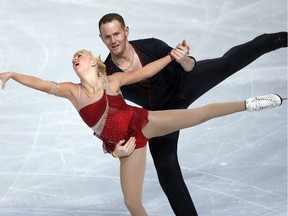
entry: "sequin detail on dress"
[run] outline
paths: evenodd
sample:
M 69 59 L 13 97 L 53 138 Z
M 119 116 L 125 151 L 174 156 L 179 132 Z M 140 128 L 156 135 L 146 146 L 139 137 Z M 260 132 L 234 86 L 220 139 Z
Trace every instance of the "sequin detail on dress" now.
M 124 99 L 121 94 L 116 94 L 110 89 L 108 84 L 106 84 L 108 89 L 104 89 L 101 97 L 96 99 L 90 98 L 85 94 L 84 90 L 80 87 L 78 107 L 78 111 L 84 122 L 94 131 L 94 135 L 102 140 L 104 144 L 103 148 L 105 152 L 112 152 L 119 141 L 123 139 L 127 141 L 132 136 L 136 137 L 136 148 L 140 148 L 145 146 L 148 140 L 142 133 L 142 127 L 148 123 L 148 111 L 142 108 L 127 105 Z

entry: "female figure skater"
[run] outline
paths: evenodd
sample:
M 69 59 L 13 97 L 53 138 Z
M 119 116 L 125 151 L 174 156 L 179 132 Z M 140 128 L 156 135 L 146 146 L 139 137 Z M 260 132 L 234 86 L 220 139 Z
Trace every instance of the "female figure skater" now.
M 4 89 L 7 81 L 12 79 L 19 83 L 28 87 L 68 99 L 77 110 L 85 123 L 94 131 L 94 135 L 100 138 L 103 142 L 103 146 L 105 151 L 120 159 L 120 173 L 121 185 L 125 203 L 132 216 L 142 216 L 147 214 L 142 204 L 142 189 L 144 177 L 146 161 L 146 143 L 150 138 L 164 135 L 175 131 L 202 123 L 210 119 L 246 110 L 255 111 L 282 105 L 282 98 L 274 94 L 252 98 L 242 101 L 210 104 L 202 107 L 192 109 L 153 111 L 127 105 L 121 94 L 120 89 L 121 86 L 131 84 L 153 76 L 174 59 L 170 54 L 138 70 L 124 73 L 116 73 L 106 77 L 106 67 L 99 57 L 86 50 L 80 50 L 73 55 L 73 67 L 77 75 L 80 79 L 80 83 L 77 84 L 69 82 L 58 83 L 45 80 L 35 77 L 13 72 L 0 73 L 0 78 L 2 81 L 2 89 Z M 122 147 L 114 151 L 116 145 Z

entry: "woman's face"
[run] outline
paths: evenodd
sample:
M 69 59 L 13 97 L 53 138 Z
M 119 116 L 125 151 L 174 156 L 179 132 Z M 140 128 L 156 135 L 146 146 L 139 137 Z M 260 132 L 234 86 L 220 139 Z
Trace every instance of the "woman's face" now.
M 92 58 L 91 60 L 91 56 L 84 53 L 78 53 L 74 54 L 72 61 L 74 71 L 75 71 L 78 76 L 84 71 L 87 70 L 96 65 L 94 60 L 93 62 Z

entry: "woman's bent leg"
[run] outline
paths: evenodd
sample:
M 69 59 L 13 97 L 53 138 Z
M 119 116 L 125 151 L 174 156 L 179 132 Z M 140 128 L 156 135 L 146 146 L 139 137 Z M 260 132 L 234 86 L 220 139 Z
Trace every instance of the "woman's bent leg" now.
M 129 211 L 132 216 L 148 216 L 142 204 L 142 191 L 145 171 L 146 165 L 146 147 L 139 149 L 135 149 L 133 153 L 129 157 L 125 157 L 120 159 L 120 172 L 121 186 L 124 198 L 125 204 Z

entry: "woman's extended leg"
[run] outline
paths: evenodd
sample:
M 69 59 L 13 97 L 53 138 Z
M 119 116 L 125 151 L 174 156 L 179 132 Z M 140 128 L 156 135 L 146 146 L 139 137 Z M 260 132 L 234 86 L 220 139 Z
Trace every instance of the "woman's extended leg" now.
M 279 95 L 275 94 L 271 94 L 269 95 L 259 96 L 248 99 L 244 101 L 217 103 L 211 104 L 197 108 L 191 109 L 156 111 L 149 111 L 149 117 L 148 115 L 149 122 L 142 130 L 144 135 L 149 138 L 160 136 L 189 127 L 197 125 L 214 118 L 231 114 L 238 112 L 247 110 L 252 111 L 257 111 L 269 108 L 280 106 L 282 103 L 282 99 Z
M 238 101 L 236 102 L 216 103 L 196 108 L 190 109 L 173 110 L 157 111 L 149 111 L 149 123 L 142 129 L 145 136 L 149 138 L 160 136 L 179 130 L 197 125 L 214 118 L 222 116 L 227 115 L 245 110 L 245 101 Z
M 121 186 L 124 197 L 124 201 L 126 206 L 130 212 L 131 216 L 148 216 L 142 204 L 142 191 L 145 171 L 146 165 L 146 147 L 142 148 L 133 150 L 135 151 L 128 157 L 120 158 L 120 172 Z

